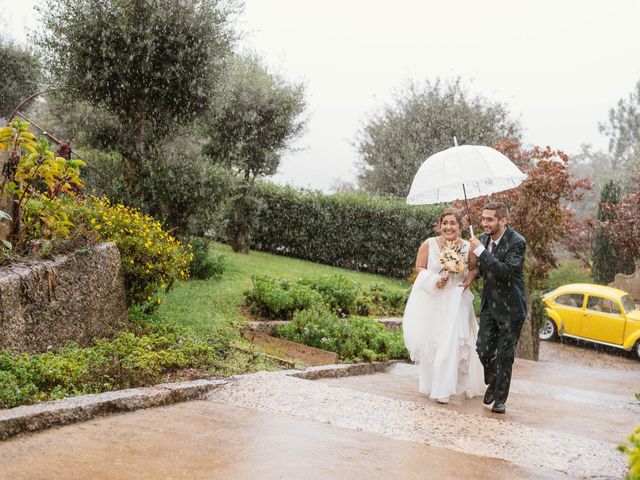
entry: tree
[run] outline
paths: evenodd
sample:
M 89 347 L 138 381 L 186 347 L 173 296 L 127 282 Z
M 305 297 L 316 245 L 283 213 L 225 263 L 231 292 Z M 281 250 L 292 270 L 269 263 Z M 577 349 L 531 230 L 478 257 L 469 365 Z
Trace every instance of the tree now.
M 534 292 L 541 289 L 550 269 L 558 265 L 553 246 L 560 242 L 571 243 L 583 228 L 576 220 L 574 212 L 567 206 L 567 202 L 579 200 L 585 191 L 592 187 L 587 179 L 574 180 L 569 169 L 569 158 L 563 151 L 536 147 L 523 151 L 517 143 L 505 141 L 495 147 L 504 153 L 527 174 L 527 178 L 518 188 L 492 195 L 490 200 L 504 202 L 510 209 L 510 225 L 523 235 L 527 242 L 525 267 L 527 292 L 530 300 Z M 538 333 L 540 326 L 528 317 L 523 326 L 521 337 L 518 345 L 517 356 L 537 360 L 539 345 Z M 478 198 L 469 202 L 472 219 L 476 224 L 474 228 L 479 232 L 479 221 L 486 198 Z
M 453 146 L 453 136 L 457 138 L 458 144 L 475 144 L 492 145 L 504 139 L 515 141 L 520 139 L 520 128 L 517 122 L 510 119 L 506 106 L 479 96 L 473 96 L 464 88 L 460 79 L 446 84 L 439 79 L 432 83 L 427 81 L 424 85 L 409 83 L 397 96 L 393 104 L 386 106 L 370 118 L 359 133 L 356 143 L 361 159 L 358 178 L 360 186 L 371 193 L 407 196 L 413 177 L 421 164 L 431 154 Z
M 36 56 L 29 50 L 4 39 L 0 39 L 0 57 L 3 72 L 0 81 L 0 118 L 8 119 L 8 118 L 21 101 L 38 90 L 39 85 L 41 78 L 41 69 L 40 64 Z
M 46 0 L 42 10 L 45 30 L 35 38 L 51 70 L 51 80 L 65 86 L 70 95 L 98 107 L 103 107 L 119 121 L 119 129 L 112 148 L 120 152 L 125 163 L 125 177 L 129 188 L 135 189 L 144 173 L 145 162 L 153 164 L 161 163 L 162 158 L 156 150 L 159 143 L 173 132 L 177 124 L 186 124 L 208 109 L 212 92 L 223 72 L 225 63 L 236 37 L 229 22 L 237 7 L 232 0 Z
M 621 197 L 621 186 L 612 180 L 605 185 L 602 189 L 598 211 L 597 218 L 599 224 L 594 242 L 593 253 L 593 263 L 592 270 L 594 281 L 601 284 L 607 284 L 613 281 L 616 273 L 632 273 L 634 269 L 634 263 L 623 255 L 620 255 L 616 247 L 611 240 L 606 230 L 606 224 L 616 217 L 616 207 L 620 201 Z
M 252 211 L 255 206 L 252 196 L 254 182 L 257 177 L 273 175 L 277 171 L 282 153 L 301 132 L 305 123 L 299 118 L 305 106 L 303 85 L 289 83 L 279 76 L 269 73 L 256 56 L 237 57 L 229 69 L 227 78 L 222 84 L 217 101 L 206 120 L 206 129 L 209 140 L 203 151 L 215 162 L 225 165 L 234 170 L 242 180 L 229 221 L 231 243 L 234 251 L 248 253 Z
M 599 124 L 600 131 L 609 137 L 609 152 L 612 162 L 612 172 L 617 173 L 623 193 L 631 193 L 634 189 L 633 178 L 640 173 L 640 80 L 626 100 L 620 99 L 615 108 L 610 109 L 608 123 Z
M 621 167 L 629 164 L 637 156 L 640 143 L 640 80 L 635 86 L 634 90 L 630 93 L 627 99 L 620 99 L 615 108 L 610 109 L 608 123 L 599 123 L 599 131 L 609 137 L 609 151 L 613 156 L 615 163 L 614 168 Z
M 623 265 L 627 270 L 621 270 L 625 273 L 632 273 L 634 269 L 633 262 L 640 260 L 640 176 L 634 177 L 635 188 L 634 192 L 622 197 L 618 203 L 604 204 L 602 208 L 606 212 L 606 216 L 603 222 L 604 228 L 604 232 L 609 238 L 620 256 L 625 259 Z

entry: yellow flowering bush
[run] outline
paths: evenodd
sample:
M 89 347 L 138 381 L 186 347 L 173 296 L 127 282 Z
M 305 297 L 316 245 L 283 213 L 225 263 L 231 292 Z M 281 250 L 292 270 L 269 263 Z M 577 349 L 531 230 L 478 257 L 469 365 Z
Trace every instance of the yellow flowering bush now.
M 159 222 L 147 215 L 141 214 L 138 210 L 118 204 L 114 205 L 106 198 L 100 199 L 92 197 L 86 202 L 91 206 L 88 227 L 105 239 L 117 243 L 121 254 L 125 277 L 125 283 L 129 297 L 130 303 L 151 306 L 160 302 L 154 295 L 160 290 L 168 291 L 176 280 L 187 278 L 189 264 L 192 258 L 190 246 L 184 245 L 162 228 Z
M 106 198 L 89 197 L 84 202 L 76 203 L 70 216 L 75 224 L 83 223 L 87 229 L 96 233 L 101 239 L 114 242 L 120 250 L 129 304 L 143 305 L 149 311 L 161 302 L 156 293 L 161 290 L 168 291 L 176 281 L 187 278 L 189 265 L 192 258 L 191 247 L 182 243 L 164 230 L 159 222 L 135 209 L 119 204 L 113 204 Z

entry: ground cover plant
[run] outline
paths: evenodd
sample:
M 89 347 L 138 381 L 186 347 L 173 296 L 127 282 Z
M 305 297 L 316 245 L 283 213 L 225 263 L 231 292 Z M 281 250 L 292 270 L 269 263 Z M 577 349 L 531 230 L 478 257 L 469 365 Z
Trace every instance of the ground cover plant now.
M 293 341 L 338 353 L 340 360 L 344 362 L 377 361 L 387 360 L 391 358 L 408 358 L 408 353 L 405 347 L 401 331 L 391 332 L 383 325 L 369 318 L 354 316 L 346 317 L 337 315 L 325 305 L 317 304 L 309 308 L 296 312 L 291 323 L 277 328 L 277 336 Z

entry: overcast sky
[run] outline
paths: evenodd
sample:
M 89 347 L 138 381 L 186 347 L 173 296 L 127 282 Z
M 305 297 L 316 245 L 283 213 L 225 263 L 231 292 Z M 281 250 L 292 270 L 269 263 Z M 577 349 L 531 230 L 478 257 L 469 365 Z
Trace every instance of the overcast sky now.
M 245 0 L 245 9 L 238 26 L 246 33 L 242 43 L 258 52 L 272 69 L 291 80 L 306 83 L 308 129 L 295 145 L 296 151 L 287 154 L 275 179 L 280 183 L 329 190 L 337 179 L 354 181 L 358 154 L 352 144 L 358 130 L 369 115 L 390 101 L 393 93 L 408 80 L 463 77 L 471 91 L 508 104 L 512 116 L 521 120 L 526 143 L 563 149 L 569 153 L 578 152 L 582 143 L 589 143 L 597 148 L 606 149 L 606 140 L 598 131 L 598 123 L 607 120 L 608 111 L 621 97 L 627 97 L 640 77 L 640 2 L 633 0 L 543 0 L 514 2 L 510 0 L 438 0 Z M 29 14 L 37 0 L 0 0 L 2 15 L 10 20 L 10 30 L 17 39 L 24 38 L 24 29 L 30 25 Z

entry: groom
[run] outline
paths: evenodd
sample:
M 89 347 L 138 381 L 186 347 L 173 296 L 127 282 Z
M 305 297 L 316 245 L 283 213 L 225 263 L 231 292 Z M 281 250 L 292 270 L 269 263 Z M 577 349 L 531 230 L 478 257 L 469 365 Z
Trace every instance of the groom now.
M 526 243 L 525 239 L 507 224 L 507 207 L 501 203 L 495 202 L 485 205 L 482 214 L 482 226 L 485 233 L 478 238 L 472 238 L 470 242 L 471 248 L 478 258 L 478 264 L 484 283 L 481 302 L 480 324 L 477 343 L 477 351 L 484 368 L 485 382 L 488 386 L 483 401 L 488 405 L 493 403 L 492 412 L 504 414 L 506 410 L 505 404 L 508 396 L 516 347 L 520 333 L 526 314 L 526 302 L 524 278 L 524 266 Z

